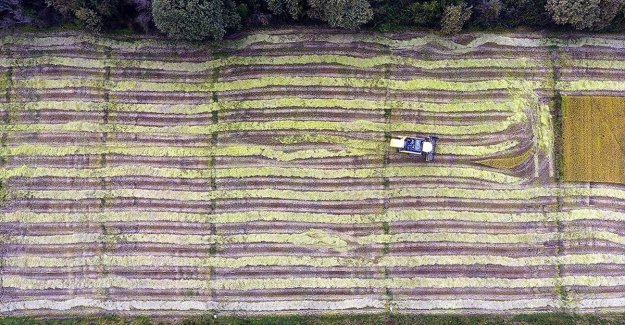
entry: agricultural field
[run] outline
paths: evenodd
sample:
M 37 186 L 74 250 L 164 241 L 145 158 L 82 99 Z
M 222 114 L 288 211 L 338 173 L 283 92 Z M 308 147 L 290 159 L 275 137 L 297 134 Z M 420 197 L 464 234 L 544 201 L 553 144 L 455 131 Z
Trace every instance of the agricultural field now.
M 320 29 L 286 29 L 239 35 L 217 47 L 170 43 L 150 38 L 98 38 L 75 33 L 25 34 L 2 37 L 0 46 L 1 182 L 1 314 L 45 316 L 111 312 L 124 315 L 146 314 L 165 317 L 205 313 L 228 315 L 340 312 L 463 313 L 508 313 L 544 311 L 625 311 L 625 185 L 561 181 L 559 177 L 560 97 L 583 96 L 619 96 L 625 94 L 625 37 L 580 35 L 564 39 L 537 34 L 467 34 L 448 39 L 416 33 L 378 35 L 341 33 Z M 389 150 L 387 140 L 393 135 L 440 135 L 437 159 L 431 164 Z
M 577 97 L 564 97 L 563 108 L 563 170 L 564 180 L 574 182 L 600 182 L 625 184 L 625 97 L 603 97 L 597 96 Z

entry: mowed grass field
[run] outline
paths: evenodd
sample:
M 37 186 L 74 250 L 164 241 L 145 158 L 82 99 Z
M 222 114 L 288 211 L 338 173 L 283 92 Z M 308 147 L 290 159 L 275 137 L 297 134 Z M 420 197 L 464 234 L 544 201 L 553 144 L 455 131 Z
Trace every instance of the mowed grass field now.
M 449 39 L 421 33 L 375 35 L 300 28 L 244 34 L 216 45 L 174 43 L 155 38 L 101 37 L 72 33 L 11 35 L 1 38 L 0 77 L 0 259 L 1 313 L 5 315 L 62 316 L 70 314 L 109 313 L 177 318 L 198 314 L 235 315 L 318 314 L 331 313 L 456 314 L 617 311 L 625 309 L 625 185 L 559 181 L 554 163 L 555 132 L 552 112 L 559 111 L 554 96 L 622 96 L 625 92 L 625 38 L 589 35 L 560 39 L 537 34 L 468 34 Z M 438 134 L 437 159 L 431 164 L 388 149 L 389 136 Z
M 563 98 L 563 133 L 562 137 L 563 145 L 563 180 L 571 182 L 601 182 L 625 184 L 625 97 L 587 96 L 568 96 Z

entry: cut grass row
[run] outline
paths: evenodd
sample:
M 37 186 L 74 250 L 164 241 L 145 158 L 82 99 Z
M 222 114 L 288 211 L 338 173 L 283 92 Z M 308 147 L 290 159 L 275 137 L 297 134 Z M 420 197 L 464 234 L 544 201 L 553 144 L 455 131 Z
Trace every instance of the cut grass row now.
M 237 91 L 276 86 L 329 87 L 372 88 L 409 91 L 420 90 L 438 90 L 462 92 L 470 92 L 490 90 L 523 89 L 537 89 L 548 88 L 546 82 L 517 79 L 505 79 L 467 82 L 445 81 L 438 79 L 420 79 L 400 80 L 381 78 L 377 79 L 355 78 L 320 77 L 297 77 L 273 76 L 242 80 L 218 82 L 209 81 L 197 83 L 163 82 L 133 81 L 112 81 L 88 79 L 77 79 L 73 78 L 57 79 L 34 78 L 13 80 L 13 88 L 17 90 L 22 89 L 43 89 L 90 88 L 115 92 L 141 91 L 150 92 L 164 91 L 187 92 L 216 92 Z M 604 80 L 578 80 L 574 81 L 560 81 L 557 88 L 562 92 L 585 91 L 625 91 L 625 82 Z
M 106 243 L 111 246 L 117 243 L 152 243 L 176 245 L 197 245 L 204 246 L 214 244 L 220 245 L 237 244 L 254 244 L 263 243 L 286 244 L 309 247 L 323 248 L 336 252 L 346 252 L 359 246 L 380 244 L 417 243 L 442 243 L 501 244 L 530 244 L 540 246 L 550 241 L 554 242 L 558 240 L 577 241 L 589 240 L 607 242 L 625 245 L 625 236 L 607 231 L 571 231 L 561 234 L 554 232 L 540 232 L 528 234 L 499 234 L 477 233 L 447 232 L 423 233 L 418 232 L 359 236 L 353 236 L 331 233 L 318 229 L 312 229 L 305 232 L 284 234 L 265 233 L 238 235 L 183 235 L 164 233 L 134 234 L 113 234 L 87 233 L 62 235 L 12 236 L 11 244 L 28 245 L 57 245 Z
M 0 58 L 0 67 L 26 67 L 48 65 L 98 69 L 111 68 L 127 68 L 152 69 L 170 71 L 199 72 L 209 72 L 213 69 L 234 66 L 267 65 L 296 65 L 319 64 L 336 64 L 338 68 L 345 66 L 364 68 L 382 67 L 386 65 L 393 65 L 410 66 L 422 69 L 432 70 L 438 69 L 473 68 L 485 67 L 490 68 L 537 68 L 543 66 L 539 60 L 528 58 L 505 58 L 426 60 L 398 56 L 384 55 L 366 58 L 362 58 L 345 55 L 303 55 L 277 56 L 234 56 L 198 62 L 178 62 L 155 60 L 114 59 L 98 58 L 93 59 L 49 56 L 26 58 Z
M 494 265 L 516 267 L 526 267 L 552 265 L 599 265 L 612 264 L 625 265 L 625 257 L 621 254 L 596 253 L 550 256 L 513 257 L 498 255 L 422 255 L 418 256 L 390 255 L 367 257 L 315 257 L 299 255 L 260 255 L 249 252 L 255 256 L 231 257 L 210 256 L 208 251 L 205 256 L 198 257 L 167 256 L 167 257 L 147 255 L 121 255 L 107 254 L 95 256 L 84 256 L 74 257 L 69 255 L 62 258 L 56 257 L 28 256 L 8 256 L 4 258 L 5 267 L 24 268 L 56 268 L 83 267 L 100 265 L 136 267 L 140 266 L 157 267 L 161 266 L 178 267 L 207 267 L 230 268 L 245 268 L 255 266 L 301 266 L 317 268 L 338 267 L 413 267 L 437 265 Z M 625 284 L 623 276 L 607 277 L 613 281 Z M 603 281 L 604 277 L 598 276 L 596 281 Z M 608 285 L 619 285 L 615 283 Z
M 453 198 L 496 201 L 515 200 L 530 200 L 545 197 L 604 197 L 621 200 L 625 200 L 625 190 L 619 189 L 575 187 L 562 188 L 556 187 L 529 187 L 521 189 L 478 189 L 439 187 L 403 188 L 379 190 L 375 189 L 359 190 L 303 191 L 263 188 L 259 189 L 217 190 L 202 192 L 165 190 L 125 189 L 95 190 L 13 190 L 8 195 L 13 198 L 31 198 L 65 200 L 73 200 L 93 198 L 102 198 L 125 197 L 178 200 L 193 201 L 205 201 L 219 199 L 258 198 L 266 198 L 309 201 L 347 201 L 386 198 L 420 197 L 425 198 Z
M 19 103 L 0 103 L 0 108 L 10 112 L 58 109 L 72 111 L 98 111 L 152 113 L 175 114 L 196 114 L 223 111 L 251 109 L 298 108 L 337 108 L 349 110 L 378 110 L 382 111 L 386 109 L 449 113 L 460 112 L 487 112 L 491 111 L 502 112 L 518 111 L 521 103 L 513 101 L 461 101 L 450 103 L 434 103 L 428 102 L 387 100 L 383 101 L 352 99 L 341 99 L 329 98 L 325 99 L 309 98 L 283 97 L 285 98 L 234 101 L 236 100 L 221 101 L 205 104 L 190 105 L 184 104 L 129 104 L 109 102 L 94 102 L 70 100 L 66 101 L 39 101 Z
M 346 251 L 353 245 L 366 245 L 387 243 L 446 242 L 496 244 L 538 244 L 557 239 L 558 234 L 553 232 L 522 234 L 499 234 L 477 233 L 447 232 L 418 232 L 356 236 L 332 233 L 319 229 L 311 229 L 305 232 L 284 234 L 276 233 L 264 233 L 237 235 L 203 235 L 158 233 L 112 234 L 88 233 L 61 235 L 16 236 L 11 237 L 11 243 L 29 245 L 60 245 L 84 243 L 96 243 L 100 242 L 113 243 L 117 242 L 158 243 L 177 245 L 194 245 L 254 243 L 278 243 L 298 245 L 313 247 L 325 247 L 337 251 Z M 608 241 L 620 244 L 625 243 L 625 237 L 618 234 L 605 231 L 588 231 L 584 232 L 569 232 L 561 239 L 569 239 L 580 240 L 589 238 Z
M 340 169 L 301 168 L 295 167 L 248 167 L 228 168 L 200 169 L 159 168 L 144 166 L 126 166 L 82 169 L 38 167 L 21 166 L 16 168 L 0 168 L 0 177 L 4 179 L 15 177 L 68 177 L 79 178 L 129 176 L 146 176 L 170 178 L 219 178 L 267 177 L 271 176 L 282 177 L 298 177 L 320 179 L 353 178 L 402 177 L 422 177 L 427 176 L 469 178 L 498 183 L 520 183 L 521 178 L 491 171 L 468 167 L 449 167 L 441 168 L 437 166 L 425 166 L 417 169 L 411 166 L 403 166 L 380 168 Z
M 385 123 L 361 120 L 346 122 L 324 121 L 301 121 L 289 120 L 258 122 L 221 122 L 216 124 L 200 125 L 185 125 L 154 127 L 150 126 L 141 126 L 125 124 L 107 124 L 77 121 L 60 124 L 0 124 L 0 132 L 10 133 L 23 132 L 90 132 L 172 134 L 210 135 L 215 132 L 238 131 L 302 130 L 331 131 L 372 131 L 376 132 L 395 131 L 433 133 L 447 135 L 468 135 L 484 133 L 488 134 L 505 131 L 513 125 L 523 122 L 527 116 L 520 112 L 498 122 L 470 125 L 437 125 L 401 122 Z
M 140 146 L 124 145 L 123 142 L 109 141 L 105 144 L 86 145 L 82 146 L 70 145 L 43 145 L 24 144 L 0 148 L 0 155 L 7 157 L 22 155 L 35 156 L 97 155 L 106 154 L 128 155 L 158 157 L 173 157 L 242 156 L 261 156 L 281 161 L 289 161 L 302 159 L 347 156 L 373 155 L 382 153 L 386 146 L 385 142 L 378 140 L 358 140 L 345 137 L 319 134 L 306 134 L 299 136 L 287 136 L 279 138 L 279 143 L 286 144 L 305 143 L 316 144 L 326 143 L 340 145 L 345 148 L 340 150 L 318 149 L 290 150 L 280 150 L 275 147 L 258 145 L 232 145 L 197 147 L 151 146 Z M 467 145 L 441 144 L 436 153 L 460 156 L 482 156 L 496 154 L 517 147 L 518 141 L 508 141 L 487 145 Z
M 594 220 L 625 221 L 625 212 L 621 212 L 593 209 L 580 209 L 564 212 L 555 212 L 535 213 L 529 212 L 507 213 L 439 210 L 431 211 L 427 210 L 404 209 L 406 210 L 391 210 L 378 214 L 334 214 L 295 212 L 265 211 L 256 211 L 204 214 L 199 213 L 165 212 L 117 211 L 78 213 L 54 212 L 38 213 L 27 211 L 4 212 L 4 222 L 20 222 L 36 224 L 41 223 L 102 222 L 123 222 L 162 221 L 223 224 L 265 221 L 340 224 L 364 224 L 407 221 L 442 221 L 446 220 L 491 223 L 551 222 L 561 221 Z
M 53 79 L 43 78 L 19 79 L 13 81 L 13 88 L 18 89 L 56 89 L 79 88 L 85 87 L 115 92 L 144 91 L 209 92 L 215 91 L 219 92 L 247 90 L 272 86 L 332 87 L 347 87 L 356 88 L 402 90 L 406 91 L 423 90 L 437 90 L 463 92 L 471 92 L 489 90 L 526 89 L 535 89 L 546 88 L 545 82 L 520 79 L 504 79 L 466 82 L 446 81 L 435 79 L 418 78 L 407 80 L 399 80 L 383 78 L 374 79 L 368 78 L 309 77 L 281 76 L 273 76 L 241 80 L 218 82 L 210 81 L 199 83 L 128 81 L 113 81 L 76 78 Z
M 227 302 L 174 299 L 170 301 L 158 300 L 125 300 L 120 301 L 78 298 L 58 301 L 42 299 L 7 304 L 6 310 L 33 309 L 41 309 L 45 306 L 51 307 L 56 310 L 66 310 L 71 308 L 84 307 L 96 308 L 109 311 L 120 310 L 140 310 L 144 311 L 159 310 L 173 310 L 177 306 L 177 310 L 193 311 L 191 310 L 246 311 L 257 312 L 307 310 L 325 311 L 334 310 L 339 311 L 368 310 L 389 310 L 391 306 L 403 310 L 426 310 L 434 308 L 457 310 L 467 310 L 500 311 L 520 309 L 549 309 L 561 307 L 561 302 L 553 298 L 525 299 L 505 300 L 507 301 L 478 299 L 468 300 L 456 299 L 416 300 L 405 300 L 391 301 L 387 298 L 377 297 L 366 297 L 368 298 L 338 300 L 283 300 L 270 303 L 261 301 L 247 302 Z M 593 302 L 606 303 L 603 299 L 598 299 Z
M 173 290 L 180 289 L 211 290 L 255 290 L 299 288 L 387 288 L 391 289 L 422 288 L 508 288 L 526 288 L 553 287 L 557 284 L 564 286 L 617 286 L 625 284 L 625 276 L 562 276 L 558 278 L 533 278 L 513 279 L 493 277 L 489 278 L 461 277 L 447 277 L 443 278 L 427 277 L 375 279 L 351 278 L 300 278 L 242 279 L 179 280 L 155 279 L 137 279 L 114 276 L 109 276 L 96 278 L 52 279 L 42 280 L 8 275 L 3 277 L 3 286 L 23 290 L 70 289 L 89 288 L 102 289 L 119 287 L 133 289 L 139 288 Z
M 381 150 L 375 147 L 357 149 L 347 145 L 345 149 L 336 150 L 320 149 L 311 149 L 287 151 L 279 150 L 269 146 L 242 146 L 188 147 L 144 147 L 101 145 L 93 146 L 56 146 L 34 145 L 22 145 L 15 147 L 6 147 L 0 150 L 0 154 L 6 157 L 21 155 L 38 156 L 96 155 L 111 154 L 120 155 L 162 157 L 206 157 L 217 156 L 228 157 L 259 156 L 281 161 L 287 161 L 320 158 L 366 156 L 372 156 L 381 154 Z M 471 148 L 462 148 L 469 152 Z

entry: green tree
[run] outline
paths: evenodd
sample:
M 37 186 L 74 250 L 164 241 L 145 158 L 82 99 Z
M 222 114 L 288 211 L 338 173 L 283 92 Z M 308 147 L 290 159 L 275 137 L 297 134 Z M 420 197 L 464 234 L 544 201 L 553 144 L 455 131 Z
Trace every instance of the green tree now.
M 511 28 L 522 26 L 527 26 L 543 28 L 549 27 L 554 24 L 549 14 L 545 9 L 547 0 L 502 0 L 502 9 L 500 15 L 499 24 Z
M 621 12 L 625 4 L 625 0 L 548 0 L 546 6 L 547 10 L 551 15 L 552 19 L 558 24 L 565 25 L 570 25 L 579 30 L 600 30 L 605 28 L 610 24 L 617 14 Z
M 491 27 L 496 25 L 500 22 L 500 17 L 503 7 L 501 0 L 479 0 L 474 3 L 473 7 L 475 12 L 475 23 L 483 27 Z
M 459 5 L 451 5 L 446 7 L 443 14 L 441 22 L 441 33 L 448 35 L 459 33 L 466 22 L 470 19 L 471 15 L 471 8 L 464 4 Z
M 436 0 L 430 0 L 432 1 L 421 2 L 417 2 L 412 5 L 411 8 L 414 18 L 414 23 L 419 26 L 433 27 L 438 25 L 443 12 L 443 7 L 440 1 Z
M 231 0 L 154 0 L 152 10 L 154 21 L 157 28 L 170 37 L 177 39 L 198 40 L 202 40 L 210 38 L 215 39 L 222 39 L 228 29 L 239 28 L 241 19 L 237 12 L 235 3 Z
M 373 18 L 373 11 L 368 1 L 366 0 L 309 0 L 308 3 L 310 7 L 308 14 L 311 18 L 319 19 L 326 23 L 332 27 L 337 27 L 349 29 L 355 29 L 368 22 Z
M 102 28 L 105 20 L 118 16 L 120 3 L 119 0 L 46 0 L 46 3 L 62 14 L 66 19 L 76 19 L 89 30 L 99 32 Z
M 267 4 L 268 8 L 273 14 L 277 15 L 281 15 L 287 12 L 291 18 L 297 21 L 301 16 L 303 12 L 303 5 L 300 0 L 265 0 Z

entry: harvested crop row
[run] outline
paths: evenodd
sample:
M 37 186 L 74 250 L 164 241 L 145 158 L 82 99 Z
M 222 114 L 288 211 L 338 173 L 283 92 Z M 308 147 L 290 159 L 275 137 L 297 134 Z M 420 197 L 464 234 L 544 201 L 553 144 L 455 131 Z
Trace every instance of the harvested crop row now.
M 540 67 L 539 62 L 527 58 L 501 59 L 456 59 L 435 61 L 429 60 L 421 60 L 397 56 L 386 55 L 369 58 L 360 58 L 344 55 L 294 55 L 292 56 L 235 56 L 198 63 L 194 62 L 174 62 L 160 61 L 107 59 L 101 58 L 91 59 L 62 57 L 8 58 L 0 59 L 0 67 L 7 67 L 16 66 L 21 67 L 51 65 L 83 68 L 102 69 L 107 67 L 124 68 L 156 69 L 170 71 L 201 72 L 231 66 L 265 65 L 332 64 L 364 68 L 369 68 L 389 65 L 410 66 L 423 69 L 442 69 L 486 67 L 499 68 L 516 68 L 520 67 L 531 68 Z
M 246 100 L 240 101 L 232 100 L 203 104 L 190 105 L 180 104 L 156 104 L 142 103 L 132 104 L 101 102 L 92 102 L 75 100 L 55 101 L 38 101 L 22 103 L 5 103 L 0 105 L 3 109 L 11 111 L 27 110 L 32 111 L 50 109 L 58 109 L 76 111 L 103 111 L 107 109 L 114 112 L 143 112 L 167 114 L 195 114 L 208 113 L 214 111 L 225 111 L 232 110 L 262 108 L 266 109 L 296 107 L 305 108 L 329 108 L 383 110 L 387 108 L 434 112 L 478 112 L 499 111 L 506 112 L 515 110 L 518 104 L 510 101 L 461 101 L 450 103 L 437 103 L 418 101 L 368 100 L 352 99 L 354 100 L 337 99 L 295 98 L 291 97 L 265 100 Z

